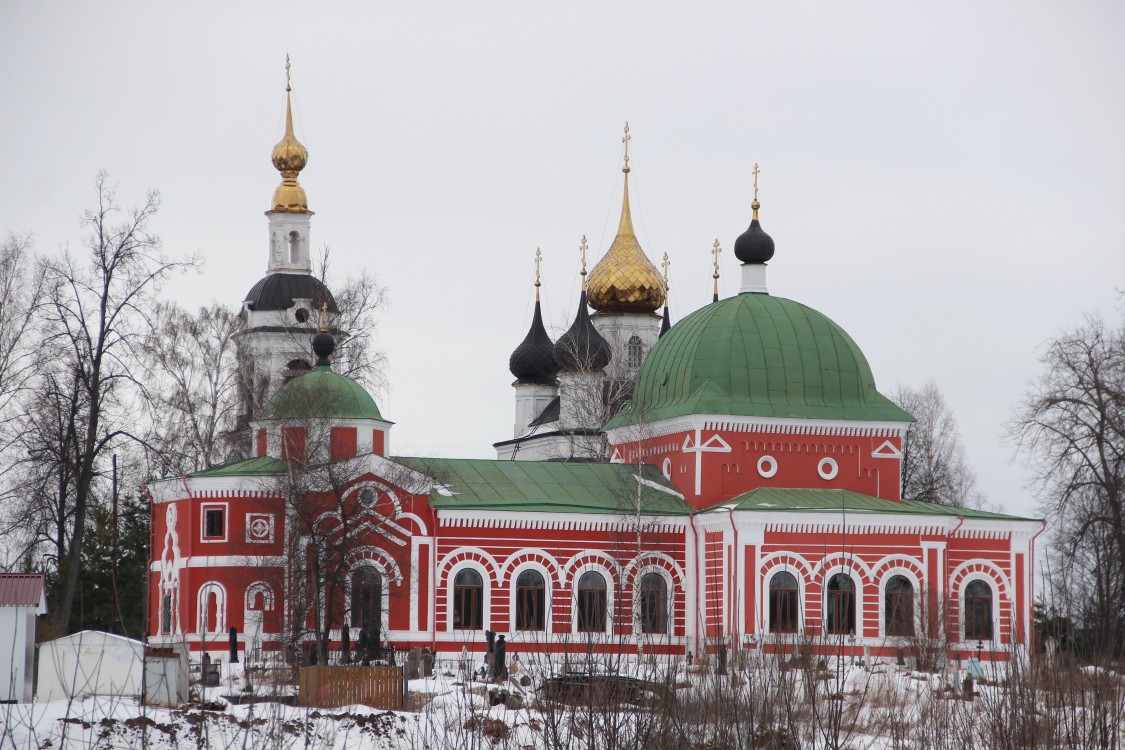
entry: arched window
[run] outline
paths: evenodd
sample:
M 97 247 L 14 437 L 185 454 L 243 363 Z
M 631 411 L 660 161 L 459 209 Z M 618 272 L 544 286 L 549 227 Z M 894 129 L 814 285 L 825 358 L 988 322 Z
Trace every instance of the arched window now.
M 826 633 L 834 635 L 847 635 L 855 633 L 855 584 L 847 574 L 839 573 L 834 575 L 829 579 L 827 589 L 826 614 L 825 622 L 826 626 Z
M 914 620 L 914 588 L 910 580 L 900 574 L 890 578 L 885 585 L 884 602 L 884 616 L 885 632 L 887 636 L 911 636 L 915 635 Z
M 659 573 L 651 572 L 646 574 L 641 578 L 639 594 L 639 615 L 642 633 L 668 633 L 668 594 L 666 581 Z
M 799 618 L 799 591 L 796 579 L 792 574 L 783 571 L 777 573 L 771 578 L 769 588 L 769 628 L 772 633 L 797 633 Z
M 453 628 L 466 630 L 481 629 L 483 622 L 483 579 L 478 571 L 466 568 L 457 573 L 454 581 Z
M 545 630 L 545 615 L 546 589 L 543 576 L 536 570 L 525 570 L 518 576 L 516 584 L 516 630 Z
M 993 599 L 991 587 L 985 582 L 980 580 L 975 580 L 968 584 L 965 590 L 964 617 L 964 632 L 966 640 L 991 640 L 993 636 L 992 619 L 992 603 Z
M 296 230 L 290 232 L 288 236 L 290 261 L 292 263 L 297 263 L 300 258 L 299 246 L 300 244 L 300 235 Z
M 607 588 L 605 580 L 599 573 L 591 571 L 585 573 L 580 577 L 578 585 L 578 631 L 583 632 L 604 632 L 606 626 Z
M 639 336 L 633 334 L 627 342 L 627 366 L 630 368 L 640 368 L 643 358 L 643 344 Z
M 362 628 L 369 626 L 377 632 L 381 625 L 383 586 L 382 576 L 372 568 L 364 566 L 358 568 L 352 573 L 351 594 L 351 626 Z

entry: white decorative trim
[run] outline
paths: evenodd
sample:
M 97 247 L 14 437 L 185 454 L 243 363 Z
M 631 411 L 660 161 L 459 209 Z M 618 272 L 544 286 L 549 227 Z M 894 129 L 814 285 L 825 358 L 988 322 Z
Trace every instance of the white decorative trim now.
M 764 478 L 771 478 L 776 475 L 778 468 L 778 461 L 771 455 L 762 455 L 757 462 L 757 470 L 760 476 Z M 763 467 L 768 462 L 769 469 Z
M 456 560 L 459 555 L 478 555 L 486 561 L 488 570 L 482 568 L 482 572 L 487 576 L 488 580 L 498 585 L 500 581 L 499 575 L 501 568 L 495 557 L 480 547 L 472 547 L 458 546 L 446 553 L 439 564 L 436 573 L 438 581 L 445 579 L 450 580 L 454 570 L 459 570 L 465 560 Z
M 819 476 L 824 480 L 829 481 L 833 479 L 838 475 L 839 469 L 837 462 L 832 457 L 824 457 L 818 462 L 817 469 Z
M 275 516 L 270 513 L 253 513 L 247 512 L 245 516 L 245 539 L 247 543 L 269 544 L 275 542 Z
M 901 459 L 903 456 L 902 452 L 888 439 L 872 451 L 871 458 L 890 459 Z
M 497 580 L 502 583 L 506 581 L 509 586 L 514 585 L 515 575 L 514 571 L 522 568 L 524 564 L 533 560 L 548 573 L 547 580 L 556 582 L 560 587 L 563 583 L 562 571 L 555 556 L 540 548 L 526 547 L 515 551 L 508 555 L 505 563 L 501 566 Z

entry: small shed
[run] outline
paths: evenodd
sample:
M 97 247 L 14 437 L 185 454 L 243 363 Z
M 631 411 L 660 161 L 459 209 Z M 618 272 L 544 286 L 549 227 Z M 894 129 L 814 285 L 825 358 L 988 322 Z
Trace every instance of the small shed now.
M 90 696 L 140 696 L 142 689 L 144 647 L 141 642 L 106 632 L 87 630 L 39 644 L 38 683 L 36 697 L 39 702 L 72 699 L 81 700 Z
M 0 574 L 0 679 L 0 702 L 31 702 L 33 693 L 36 616 L 46 614 L 45 579 L 44 574 Z

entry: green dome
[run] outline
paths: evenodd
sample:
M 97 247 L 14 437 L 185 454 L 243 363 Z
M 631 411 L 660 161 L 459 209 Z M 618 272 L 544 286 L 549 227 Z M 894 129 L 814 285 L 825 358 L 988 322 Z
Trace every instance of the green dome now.
M 294 379 L 278 390 L 268 403 L 260 418 L 265 420 L 325 418 L 348 419 L 383 419 L 375 402 L 368 392 L 355 380 L 333 372 L 328 365 L 319 365 L 309 372 Z
M 877 391 L 870 368 L 860 348 L 842 328 L 820 313 L 794 301 L 762 294 L 745 293 L 701 308 L 672 327 L 652 349 L 641 368 L 631 402 L 606 425 L 606 429 L 692 414 L 705 414 L 789 418 L 907 422 L 913 418 Z

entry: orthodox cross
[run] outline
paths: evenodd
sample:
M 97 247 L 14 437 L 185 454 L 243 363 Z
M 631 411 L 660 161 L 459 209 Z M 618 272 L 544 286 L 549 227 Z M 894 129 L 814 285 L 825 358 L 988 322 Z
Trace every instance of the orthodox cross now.
M 666 290 L 669 286 L 668 276 L 670 263 L 669 257 L 667 252 L 664 252 L 662 261 L 661 265 L 663 270 L 663 274 Z
M 289 55 L 287 52 L 286 57 L 286 62 L 285 66 L 286 74 L 286 91 L 289 92 L 291 91 L 290 61 Z
M 719 298 L 718 281 L 720 277 L 719 268 L 719 254 L 723 251 L 717 238 L 714 242 L 711 252 L 713 256 L 713 277 L 714 281 L 713 302 L 717 302 Z
M 754 178 L 754 201 L 758 201 L 758 194 L 759 190 L 758 181 L 758 177 L 760 170 L 758 163 L 755 163 L 752 173 Z
M 536 289 L 536 299 L 539 300 L 539 289 L 541 285 L 541 274 L 540 270 L 541 268 L 542 254 L 540 248 L 537 248 L 534 260 L 535 268 L 535 280 L 534 285 Z
M 587 274 L 586 267 L 586 258 L 588 246 L 587 243 L 587 238 L 583 234 L 580 244 L 581 272 L 583 288 L 585 287 L 585 278 Z
M 630 171 L 629 164 L 629 156 L 628 152 L 629 142 L 632 139 L 629 133 L 630 129 L 627 120 L 624 127 L 624 135 L 622 139 L 625 148 L 624 157 L 624 166 L 623 171 L 628 172 Z

